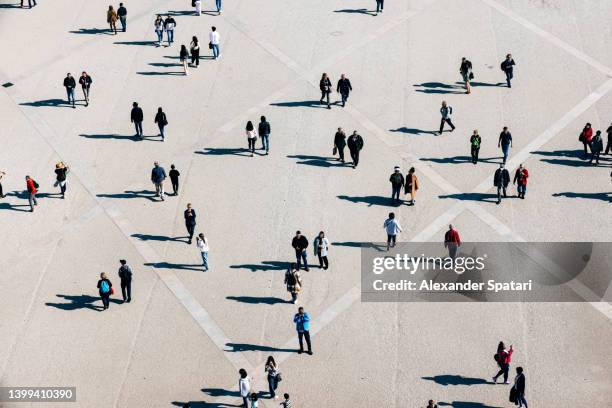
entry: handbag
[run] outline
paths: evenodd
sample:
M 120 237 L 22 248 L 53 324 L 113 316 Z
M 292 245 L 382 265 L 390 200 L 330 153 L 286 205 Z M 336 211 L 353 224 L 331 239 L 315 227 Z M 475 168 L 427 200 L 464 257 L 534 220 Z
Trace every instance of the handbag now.
M 209 42 L 208 47 L 209 49 L 213 49 L 213 47 L 212 42 Z
M 110 288 L 109 294 L 112 295 L 114 294 L 114 290 L 112 286 Z
M 277 372 L 276 376 L 275 377 L 276 382 L 279 383 L 282 381 L 282 376 L 281 372 Z
M 334 156 L 338 153 L 336 152 L 338 151 L 336 146 L 334 146 L 333 149 L 333 154 Z
M 474 79 L 474 75 L 473 72 L 470 72 L 469 74 L 469 78 L 470 80 Z

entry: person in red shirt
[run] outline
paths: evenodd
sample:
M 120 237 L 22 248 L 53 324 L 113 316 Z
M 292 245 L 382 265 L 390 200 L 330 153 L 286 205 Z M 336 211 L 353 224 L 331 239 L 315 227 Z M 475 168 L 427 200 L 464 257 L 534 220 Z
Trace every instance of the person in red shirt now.
M 28 197 L 30 206 L 31 207 L 30 212 L 34 212 L 34 206 L 37 205 L 36 195 L 37 191 L 37 183 L 28 175 L 25 177 L 26 181 L 26 185 L 28 193 Z
M 584 151 L 584 156 L 586 160 L 587 154 L 587 146 L 591 147 L 592 140 L 593 136 L 593 130 L 590 123 L 586 123 L 585 127 L 584 127 L 582 132 L 580 133 L 579 140 L 583 143 Z
M 504 378 L 504 384 L 509 384 L 508 379 L 510 364 L 513 352 L 513 348 L 512 344 L 508 350 L 505 347 L 504 343 L 500 341 L 498 345 L 497 352 L 495 355 L 495 359 L 500 369 L 498 373 L 493 377 L 493 382 L 497 384 L 497 378 L 502 374 Z
M 520 164 L 516 171 L 514 176 L 513 183 L 517 185 L 518 197 L 524 199 L 525 197 L 527 182 L 529 175 L 529 173 L 527 169 L 523 167 L 523 164 Z
M 445 237 L 444 244 L 445 248 L 448 248 L 449 252 L 449 256 L 453 259 L 456 257 L 458 248 L 461 244 L 460 237 L 457 231 L 454 229 L 452 224 L 451 224 L 448 231 L 446 232 Z

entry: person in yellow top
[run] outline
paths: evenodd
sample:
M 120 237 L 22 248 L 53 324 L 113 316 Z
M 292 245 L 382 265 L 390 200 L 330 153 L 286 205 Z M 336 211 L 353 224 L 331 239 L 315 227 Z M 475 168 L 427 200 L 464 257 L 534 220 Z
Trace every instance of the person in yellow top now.
M 117 13 L 111 4 L 110 6 L 109 4 L 109 8 L 107 12 L 107 22 L 109 23 L 111 31 L 113 31 L 115 35 L 117 34 L 117 30 L 116 23 L 118 21 L 118 17 Z
M 415 205 L 415 199 L 417 191 L 419 188 L 419 182 L 417 177 L 415 173 L 415 168 L 411 167 L 405 179 L 405 194 L 410 193 L 410 200 L 408 204 L 411 205 Z

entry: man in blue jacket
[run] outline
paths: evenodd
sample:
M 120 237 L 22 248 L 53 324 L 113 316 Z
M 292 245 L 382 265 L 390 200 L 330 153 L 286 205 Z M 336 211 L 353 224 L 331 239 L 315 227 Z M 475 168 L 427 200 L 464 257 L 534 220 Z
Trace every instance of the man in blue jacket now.
M 166 177 L 166 173 L 164 168 L 160 166 L 158 162 L 154 162 L 154 167 L 151 173 L 151 182 L 155 185 L 156 191 L 156 197 L 161 197 L 161 200 L 164 201 L 164 196 L 163 183 Z
M 308 349 L 307 353 L 311 355 L 313 354 L 311 346 L 310 336 L 309 331 L 310 318 L 308 314 L 304 312 L 304 308 L 299 306 L 298 313 L 295 315 L 293 320 L 296 325 L 296 329 L 298 333 L 298 337 L 300 348 L 298 351 L 298 354 L 302 354 L 304 350 L 303 345 L 303 338 L 305 338 L 307 345 Z

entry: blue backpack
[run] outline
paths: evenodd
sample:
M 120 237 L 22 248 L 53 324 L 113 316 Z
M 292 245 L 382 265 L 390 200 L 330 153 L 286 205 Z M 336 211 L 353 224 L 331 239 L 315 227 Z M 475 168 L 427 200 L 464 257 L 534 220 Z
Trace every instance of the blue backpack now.
M 101 282 L 101 286 L 100 288 L 102 293 L 108 293 L 110 291 L 110 287 L 108 281 L 104 280 Z

